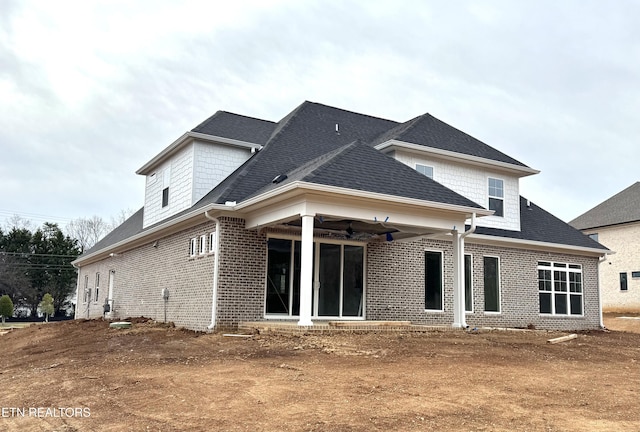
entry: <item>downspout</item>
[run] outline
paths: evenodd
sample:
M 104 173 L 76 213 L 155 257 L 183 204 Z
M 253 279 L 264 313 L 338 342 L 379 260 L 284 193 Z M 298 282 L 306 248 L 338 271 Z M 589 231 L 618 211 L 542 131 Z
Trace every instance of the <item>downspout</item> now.
M 77 273 L 76 295 L 76 304 L 74 310 L 74 319 L 78 319 L 78 309 L 79 297 L 80 277 L 80 267 L 72 263 L 72 266 L 76 269 Z
M 601 329 L 607 329 L 604 325 L 603 317 L 602 296 L 602 291 L 600 274 L 600 270 L 601 264 L 607 260 L 607 255 L 605 254 L 599 258 L 598 266 L 597 271 L 598 269 L 598 284 L 599 306 L 599 319 L 600 323 L 599 324 Z
M 215 222 L 216 238 L 214 253 L 214 274 L 212 299 L 211 318 L 211 324 L 207 327 L 210 331 L 214 329 L 216 324 L 217 302 L 217 296 L 219 273 L 219 267 L 220 233 L 220 223 L 219 219 L 210 216 L 207 209 L 204 214 L 206 218 L 214 222 Z
M 458 269 L 459 273 L 458 277 L 459 285 L 457 288 L 459 297 L 461 301 L 459 305 L 460 309 L 460 317 L 461 327 L 465 329 L 469 327 L 466 322 L 466 310 L 465 306 L 466 302 L 466 297 L 464 280 L 465 276 L 464 267 L 464 239 L 475 231 L 476 227 L 476 213 L 472 213 L 470 228 L 459 236 L 458 240 L 458 257 L 455 258 L 459 260 Z

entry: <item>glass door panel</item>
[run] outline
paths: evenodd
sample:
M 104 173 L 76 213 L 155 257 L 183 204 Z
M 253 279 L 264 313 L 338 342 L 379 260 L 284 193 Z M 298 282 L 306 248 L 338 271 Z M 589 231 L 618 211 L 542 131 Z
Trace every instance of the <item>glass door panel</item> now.
M 269 239 L 268 244 L 268 271 L 267 278 L 266 311 L 267 314 L 289 314 L 290 273 L 291 261 L 291 240 L 273 239 Z
M 318 316 L 339 316 L 340 310 L 340 292 L 341 258 L 341 246 L 337 244 L 320 244 L 319 269 L 318 279 L 320 283 L 318 294 Z
M 344 252 L 343 281 L 343 305 L 342 316 L 360 317 L 363 316 L 363 285 L 364 263 L 364 248 L 360 246 L 344 245 Z

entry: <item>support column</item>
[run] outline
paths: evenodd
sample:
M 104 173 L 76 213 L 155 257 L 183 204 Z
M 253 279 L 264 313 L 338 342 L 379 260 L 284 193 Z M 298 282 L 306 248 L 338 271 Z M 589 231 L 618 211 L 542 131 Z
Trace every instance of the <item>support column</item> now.
M 298 326 L 310 326 L 314 324 L 311 320 L 312 312 L 313 280 L 313 239 L 314 219 L 314 215 L 302 215 L 301 249 L 300 300 L 300 312 Z
M 452 326 L 458 328 L 462 328 L 466 327 L 465 312 L 465 300 L 464 277 L 464 241 L 457 230 L 452 231 L 453 241 L 453 259 L 454 263 L 453 282 L 453 306 L 454 318 Z

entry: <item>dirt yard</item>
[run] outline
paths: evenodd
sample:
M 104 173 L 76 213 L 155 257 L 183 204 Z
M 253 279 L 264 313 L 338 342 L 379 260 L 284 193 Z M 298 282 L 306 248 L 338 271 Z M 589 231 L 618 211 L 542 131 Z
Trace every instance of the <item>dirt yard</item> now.
M 0 431 L 8 431 L 498 431 L 640 431 L 640 320 L 625 319 L 610 315 L 604 323 L 613 331 L 580 333 L 577 339 L 552 345 L 546 340 L 563 334 L 529 331 L 398 333 L 374 333 L 292 336 L 257 336 L 242 338 L 189 332 L 138 319 L 131 330 L 113 330 L 103 321 L 77 321 L 33 326 L 0 335 Z

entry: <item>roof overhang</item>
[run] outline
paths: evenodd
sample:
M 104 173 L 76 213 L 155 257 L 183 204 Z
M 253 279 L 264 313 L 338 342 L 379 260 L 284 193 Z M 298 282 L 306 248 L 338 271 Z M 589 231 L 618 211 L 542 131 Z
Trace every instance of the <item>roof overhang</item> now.
M 235 206 L 234 210 L 242 214 L 245 219 L 247 229 L 254 229 L 281 224 L 307 215 L 356 220 L 371 223 L 384 223 L 409 232 L 423 232 L 450 231 L 454 229 L 464 229 L 464 222 L 474 214 L 481 216 L 490 216 L 494 212 L 481 208 L 462 206 L 389 195 L 299 181 L 295 181 L 253 197 Z
M 173 155 L 188 145 L 195 141 L 223 144 L 229 146 L 248 149 L 254 151 L 263 147 L 259 144 L 243 141 L 217 136 L 190 131 L 185 133 L 148 162 L 136 171 L 136 174 L 143 175 L 149 174 L 162 163 L 168 159 Z
M 545 242 L 510 238 L 506 237 L 493 236 L 480 234 L 472 234 L 467 237 L 467 243 L 473 243 L 513 248 L 570 254 L 597 257 L 601 257 L 607 255 L 615 254 L 615 251 L 601 249 Z
M 375 148 L 385 153 L 388 153 L 397 150 L 401 150 L 412 153 L 465 164 L 479 166 L 485 168 L 490 167 L 495 170 L 504 172 L 521 177 L 537 174 L 541 171 L 527 167 L 479 157 L 435 148 L 422 145 L 395 140 L 390 140 L 374 146 Z
M 83 255 L 76 259 L 71 264 L 75 266 L 82 265 L 86 265 L 106 258 L 115 256 L 126 251 L 149 243 L 155 240 L 177 232 L 194 225 L 194 224 L 206 222 L 205 212 L 208 211 L 218 215 L 224 214 L 230 210 L 229 206 L 218 204 L 211 204 L 188 212 L 175 218 L 169 219 L 128 238 L 109 246 L 89 254 Z

